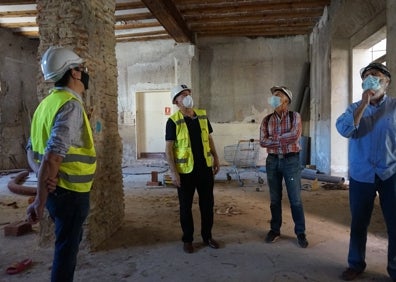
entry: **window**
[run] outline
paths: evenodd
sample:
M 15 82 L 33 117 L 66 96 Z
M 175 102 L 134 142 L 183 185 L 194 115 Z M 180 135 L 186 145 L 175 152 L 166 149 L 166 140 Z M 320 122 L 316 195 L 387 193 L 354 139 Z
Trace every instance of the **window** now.
M 386 66 L 386 61 L 385 57 L 386 53 L 386 39 L 383 39 L 383 40 L 376 44 L 370 48 L 371 57 L 371 61 L 374 61 L 385 64 Z
M 360 70 L 367 65 L 372 62 L 376 62 L 386 64 L 386 31 L 385 27 L 376 33 L 371 36 L 353 48 L 352 75 L 352 92 L 351 101 L 355 102 L 360 100 L 362 96 L 362 90 L 361 85 L 362 81 L 360 75 Z

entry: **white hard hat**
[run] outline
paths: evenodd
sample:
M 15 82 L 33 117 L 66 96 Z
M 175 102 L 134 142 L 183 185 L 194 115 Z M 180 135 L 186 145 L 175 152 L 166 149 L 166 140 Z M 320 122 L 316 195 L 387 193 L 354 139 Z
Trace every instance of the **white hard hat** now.
M 75 52 L 67 48 L 57 46 L 57 47 L 51 46 L 43 55 L 41 61 L 41 67 L 44 77 L 45 81 L 53 81 L 55 82 L 62 78 L 63 76 L 68 70 L 78 66 L 84 62 L 84 60 L 78 56 Z
M 186 90 L 190 91 L 191 94 L 191 89 L 185 85 L 183 84 L 179 85 L 178 85 L 173 88 L 172 87 L 171 94 L 171 99 L 173 104 L 174 102 L 174 101 L 177 95 L 183 91 Z
M 292 92 L 291 91 L 291 90 L 284 86 L 274 86 L 270 89 L 272 94 L 276 91 L 278 91 L 278 90 L 283 92 L 289 99 L 290 103 L 291 103 L 293 96 Z

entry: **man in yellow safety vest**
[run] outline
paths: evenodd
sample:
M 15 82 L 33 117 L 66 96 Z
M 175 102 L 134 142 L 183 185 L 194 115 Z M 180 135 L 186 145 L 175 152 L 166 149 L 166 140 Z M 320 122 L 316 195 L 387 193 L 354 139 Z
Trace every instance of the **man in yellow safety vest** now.
M 84 60 L 71 50 L 63 47 L 50 47 L 44 54 L 41 61 L 41 65 L 45 80 L 55 82 L 55 86 L 50 93 L 39 105 L 34 114 L 31 127 L 31 149 L 33 153 L 35 162 L 39 164 L 37 196 L 34 201 L 27 209 L 28 220 L 32 223 L 37 223 L 43 216 L 44 208 L 47 207 L 49 214 L 55 223 L 55 247 L 51 278 L 51 281 L 73 281 L 79 245 L 82 238 L 83 224 L 89 213 L 89 194 L 93 181 L 96 165 L 96 154 L 94 146 L 92 132 L 87 115 L 84 110 L 81 94 L 88 88 L 89 76 L 86 70 L 83 66 Z
M 219 170 L 219 161 L 218 157 L 211 134 L 212 128 L 206 114 L 205 110 L 193 108 L 193 101 L 191 95 L 191 89 L 184 85 L 178 85 L 172 89 L 171 94 L 172 103 L 177 105 L 179 110 L 168 119 L 166 126 L 166 154 L 172 177 L 172 181 L 177 187 L 180 209 L 180 221 L 183 233 L 182 239 L 183 243 L 183 250 L 187 253 L 193 253 L 194 249 L 192 244 L 193 240 L 194 227 L 192 210 L 193 197 L 196 189 L 199 197 L 199 204 L 201 215 L 201 236 L 204 243 L 210 247 L 215 249 L 219 248 L 218 242 L 213 239 L 212 236 L 214 198 L 213 194 L 214 180 L 214 176 Z

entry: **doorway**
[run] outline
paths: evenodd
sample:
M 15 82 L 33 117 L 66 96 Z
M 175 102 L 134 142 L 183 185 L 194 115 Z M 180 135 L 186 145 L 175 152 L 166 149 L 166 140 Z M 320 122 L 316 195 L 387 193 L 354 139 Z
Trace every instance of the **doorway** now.
M 136 129 L 137 151 L 137 159 L 148 158 L 165 158 L 165 129 L 166 123 L 173 111 L 173 105 L 171 104 L 169 91 L 154 91 L 150 92 L 136 92 Z

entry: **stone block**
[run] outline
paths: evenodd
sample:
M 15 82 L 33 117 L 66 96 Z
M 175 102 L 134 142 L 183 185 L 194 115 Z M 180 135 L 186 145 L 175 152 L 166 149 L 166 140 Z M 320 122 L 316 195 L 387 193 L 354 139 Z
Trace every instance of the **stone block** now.
M 17 221 L 4 226 L 4 235 L 7 236 L 20 236 L 28 233 L 32 231 L 32 225 L 26 221 Z

